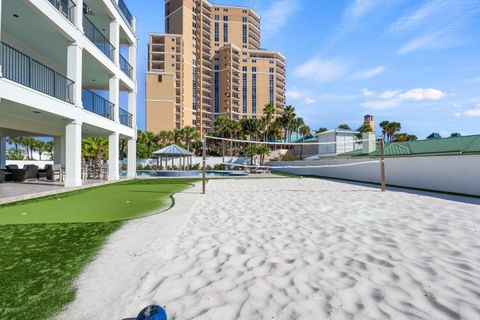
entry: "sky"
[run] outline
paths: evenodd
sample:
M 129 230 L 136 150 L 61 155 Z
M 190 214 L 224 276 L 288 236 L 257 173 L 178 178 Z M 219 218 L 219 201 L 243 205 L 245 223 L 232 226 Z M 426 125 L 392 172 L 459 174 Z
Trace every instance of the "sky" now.
M 287 57 L 287 103 L 294 106 L 298 115 L 313 129 L 324 127 L 332 129 L 345 122 L 355 130 L 361 125 L 365 114 L 373 114 L 377 124 L 384 120 L 401 122 L 403 131 L 424 138 L 433 131 L 447 137 L 450 133 L 480 134 L 480 0 L 230 0 L 218 1 L 212 0 L 216 4 L 239 5 L 252 7 L 261 15 L 262 47 L 280 51 Z M 130 10 L 137 18 L 137 32 L 139 51 L 138 82 L 138 127 L 145 129 L 145 73 L 147 69 L 148 32 L 164 32 L 164 0 L 125 0 Z

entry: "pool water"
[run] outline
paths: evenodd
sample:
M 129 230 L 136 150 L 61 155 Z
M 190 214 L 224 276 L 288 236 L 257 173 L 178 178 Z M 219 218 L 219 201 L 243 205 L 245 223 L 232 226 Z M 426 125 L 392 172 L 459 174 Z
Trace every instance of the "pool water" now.
M 137 170 L 137 177 L 141 178 L 142 177 L 201 177 L 203 172 L 199 171 L 166 171 L 144 170 Z M 241 172 L 231 172 L 215 171 L 211 171 L 206 173 L 206 177 L 238 177 L 245 176 L 248 174 Z M 126 171 L 123 171 L 119 174 L 122 176 L 126 176 Z

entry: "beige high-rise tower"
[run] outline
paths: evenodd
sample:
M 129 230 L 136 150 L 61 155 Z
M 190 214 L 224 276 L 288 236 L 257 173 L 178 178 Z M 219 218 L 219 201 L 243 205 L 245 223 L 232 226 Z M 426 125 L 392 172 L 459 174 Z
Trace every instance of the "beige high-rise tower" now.
M 260 117 L 266 104 L 270 103 L 274 106 L 277 115 L 282 115 L 285 105 L 285 57 L 279 52 L 260 49 L 260 17 L 253 9 L 245 7 L 214 5 L 206 0 L 165 0 L 165 34 L 151 33 L 149 44 L 149 64 L 146 79 L 146 130 L 156 132 L 189 126 L 195 127 L 201 132 L 213 130 L 215 118 L 222 115 L 233 120 Z

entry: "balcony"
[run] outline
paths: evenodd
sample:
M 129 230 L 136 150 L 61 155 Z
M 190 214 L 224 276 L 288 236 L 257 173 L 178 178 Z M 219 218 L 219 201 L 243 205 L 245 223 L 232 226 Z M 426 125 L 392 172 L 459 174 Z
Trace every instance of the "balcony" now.
M 114 121 L 114 104 L 104 98 L 93 92 L 87 89 L 83 88 L 82 95 L 82 100 L 84 109 L 104 117 Z
M 106 55 L 109 59 L 113 60 L 113 53 L 115 49 L 113 45 L 109 41 L 97 27 L 84 15 L 84 20 L 83 25 L 85 36 Z
M 24 54 L 10 46 L 4 43 L 0 43 L 1 49 L 0 59 L 2 67 L 2 71 L 3 77 L 20 84 L 61 100 L 73 105 L 73 91 L 74 81 L 67 78 L 48 67 Z
M 119 119 L 120 123 L 131 128 L 132 128 L 132 114 L 122 108 L 119 108 Z
M 132 79 L 133 77 L 133 68 L 125 58 L 120 54 L 120 60 L 119 58 L 120 66 L 121 70 L 130 78 Z
M 122 17 L 127 23 L 128 25 L 132 30 L 133 32 L 133 16 L 126 5 L 123 0 L 118 0 L 118 5 L 116 0 L 112 0 L 112 2 L 116 7 Z
M 71 0 L 48 0 L 61 14 L 67 18 L 70 22 L 75 23 L 75 10 L 76 4 Z

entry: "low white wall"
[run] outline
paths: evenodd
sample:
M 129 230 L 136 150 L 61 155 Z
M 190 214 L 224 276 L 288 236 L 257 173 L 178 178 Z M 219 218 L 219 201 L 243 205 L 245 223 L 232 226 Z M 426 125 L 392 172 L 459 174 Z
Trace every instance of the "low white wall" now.
M 40 168 L 38 169 L 42 169 L 48 164 L 53 164 L 53 161 L 48 160 L 44 161 L 34 160 L 6 160 L 6 165 L 17 165 L 20 169 L 23 168 L 24 165 L 28 165 L 32 164 L 37 166 Z
M 385 162 L 386 178 L 386 183 L 391 185 L 423 189 L 457 193 L 480 196 L 480 155 L 459 155 L 457 156 L 434 156 L 386 158 Z M 369 164 L 343 167 L 274 169 L 274 171 L 302 175 L 311 175 L 368 182 L 380 183 L 380 163 Z M 364 162 L 365 160 L 320 160 L 277 162 L 271 162 L 270 166 L 312 166 Z

